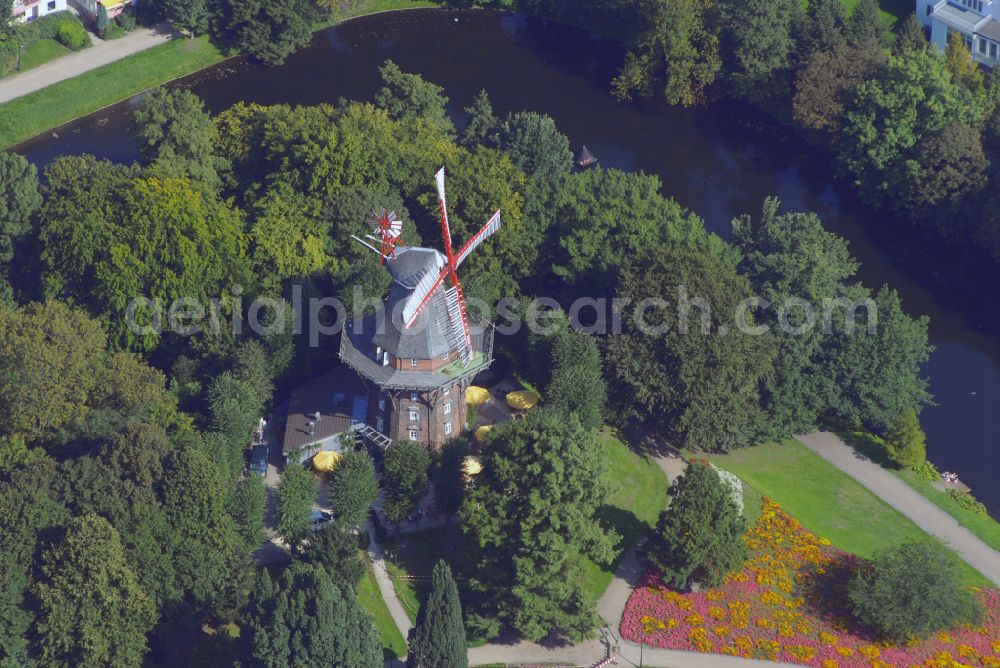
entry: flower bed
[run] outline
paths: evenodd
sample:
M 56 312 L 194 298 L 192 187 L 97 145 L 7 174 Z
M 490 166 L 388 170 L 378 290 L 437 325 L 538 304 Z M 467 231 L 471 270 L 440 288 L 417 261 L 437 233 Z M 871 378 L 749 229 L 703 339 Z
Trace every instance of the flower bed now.
M 623 638 L 657 647 L 791 662 L 824 668 L 909 668 L 915 666 L 954 668 L 965 666 L 1000 668 L 1000 589 L 977 590 L 986 612 L 981 627 L 964 627 L 923 640 L 897 645 L 878 642 L 856 624 L 848 613 L 845 588 L 860 559 L 832 548 L 829 542 L 808 532 L 773 501 L 764 498 L 762 516 L 745 537 L 752 555 L 741 570 L 729 575 L 722 586 L 694 594 L 683 594 L 664 586 L 657 573 L 649 573 L 629 599 L 620 627 Z

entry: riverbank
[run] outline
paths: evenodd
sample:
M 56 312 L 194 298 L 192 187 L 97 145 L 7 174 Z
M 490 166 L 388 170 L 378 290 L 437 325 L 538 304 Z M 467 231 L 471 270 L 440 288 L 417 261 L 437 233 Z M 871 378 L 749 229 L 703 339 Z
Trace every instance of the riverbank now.
M 205 35 L 194 39 L 176 39 L 59 82 L 0 105 L 0 148 L 8 148 L 47 130 L 92 113 L 150 89 L 196 72 L 236 56 L 222 45 Z M 374 0 L 362 8 L 343 13 L 315 26 L 316 32 L 359 17 L 390 11 L 438 7 L 445 4 L 438 0 Z

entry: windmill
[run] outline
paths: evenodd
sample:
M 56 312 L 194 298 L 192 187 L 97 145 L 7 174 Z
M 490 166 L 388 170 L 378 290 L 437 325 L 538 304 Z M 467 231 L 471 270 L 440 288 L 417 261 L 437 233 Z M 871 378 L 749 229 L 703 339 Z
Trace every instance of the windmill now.
M 445 171 L 443 166 L 435 175 L 441 214 L 441 226 L 445 252 L 444 256 L 445 262 L 437 274 L 428 271 L 420 278 L 403 307 L 402 314 L 404 327 L 409 330 L 438 293 L 443 290 L 444 301 L 435 316 L 445 332 L 454 349 L 459 351 L 463 360 L 467 363 L 473 358 L 472 340 L 464 294 L 458 278 L 457 269 L 473 250 L 501 228 L 500 210 L 496 211 L 478 232 L 466 241 L 456 254 L 453 249 L 448 214 L 445 185 Z
M 386 258 L 395 257 L 395 247 L 402 244 L 402 222 L 398 217 L 395 211 L 389 211 L 384 206 L 371 213 L 368 221 L 372 228 L 372 234 L 366 235 L 368 239 L 381 245 L 378 249 L 354 235 L 350 235 L 356 240 L 375 252 L 380 256 L 380 263 L 384 265 Z

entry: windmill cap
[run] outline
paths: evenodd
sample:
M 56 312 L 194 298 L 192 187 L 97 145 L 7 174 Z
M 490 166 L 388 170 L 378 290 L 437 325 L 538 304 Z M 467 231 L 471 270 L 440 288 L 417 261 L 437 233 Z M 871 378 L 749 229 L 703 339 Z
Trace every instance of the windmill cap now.
M 391 257 L 386 260 L 386 267 L 395 282 L 409 290 L 414 289 L 421 277 L 428 273 L 437 274 L 446 263 L 446 258 L 442 253 L 434 249 L 419 247 L 403 247 L 396 250 L 395 257 Z

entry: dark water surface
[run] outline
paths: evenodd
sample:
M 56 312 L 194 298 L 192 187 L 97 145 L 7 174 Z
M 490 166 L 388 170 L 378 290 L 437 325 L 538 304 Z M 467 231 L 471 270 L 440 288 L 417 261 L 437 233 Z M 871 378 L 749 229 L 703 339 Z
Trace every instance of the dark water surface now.
M 764 196 L 778 195 L 787 209 L 814 210 L 829 228 L 851 240 L 851 249 L 863 264 L 859 278 L 874 289 L 886 282 L 900 291 L 907 311 L 931 317 L 931 338 L 937 348 L 926 368 L 938 406 L 926 409 L 921 419 L 929 437 L 929 456 L 940 468 L 955 470 L 1000 517 L 1000 317 L 996 290 L 1000 283 L 1000 266 L 975 249 L 953 247 L 864 207 L 835 182 L 830 161 L 747 109 L 721 106 L 708 110 L 681 110 L 654 103 L 622 105 L 608 95 L 608 84 L 623 56 L 619 45 L 581 30 L 528 17 L 480 11 L 445 12 L 432 10 L 384 14 L 356 20 L 318 35 L 311 46 L 294 55 L 281 68 L 267 69 L 237 59 L 180 81 L 203 98 L 214 113 L 239 101 L 308 104 L 372 98 L 379 85 L 377 68 L 386 58 L 445 87 L 457 118 L 481 88 L 488 89 L 498 114 L 527 108 L 551 115 L 577 148 L 585 142 L 605 166 L 659 174 L 665 192 L 703 217 L 709 228 L 727 237 L 732 216 L 759 211 Z M 17 150 L 41 166 L 62 154 L 90 153 L 119 162 L 137 158 L 128 129 L 136 97 L 22 144 Z

